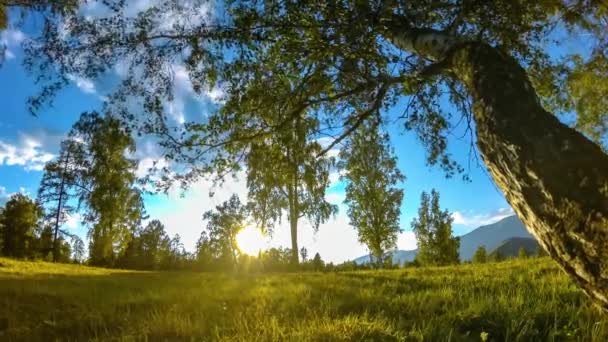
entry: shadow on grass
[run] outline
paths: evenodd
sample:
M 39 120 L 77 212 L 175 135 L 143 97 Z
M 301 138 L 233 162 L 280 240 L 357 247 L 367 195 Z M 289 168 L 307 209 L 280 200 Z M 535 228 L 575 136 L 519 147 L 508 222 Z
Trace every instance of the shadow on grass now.
M 157 318 L 166 316 L 176 320 L 187 319 L 189 315 L 197 315 L 196 300 L 204 303 L 205 314 L 214 320 L 219 320 L 226 315 L 226 299 L 235 298 L 251 289 L 256 283 L 250 279 L 235 279 L 229 276 L 181 273 L 131 272 L 110 273 L 100 275 L 85 275 L 39 274 L 18 278 L 0 278 L 0 320 L 6 322 L 6 326 L 0 332 L 0 341 L 34 341 L 107 339 L 120 338 L 127 336 L 138 339 L 151 334 L 155 327 L 150 324 Z M 177 331 L 156 334 L 162 340 L 175 340 L 188 339 Z M 217 291 L 219 283 L 226 283 L 226 286 Z M 211 334 L 213 326 L 209 325 L 209 331 L 198 331 Z

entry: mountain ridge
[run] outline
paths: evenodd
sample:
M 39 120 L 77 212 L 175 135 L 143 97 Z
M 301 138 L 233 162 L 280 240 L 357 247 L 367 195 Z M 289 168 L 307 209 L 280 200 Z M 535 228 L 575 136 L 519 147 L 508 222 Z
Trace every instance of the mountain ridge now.
M 470 261 L 478 247 L 484 246 L 489 254 L 502 245 L 506 241 L 513 238 L 520 238 L 535 239 L 527 230 L 523 223 L 516 215 L 511 215 L 491 224 L 480 226 L 466 234 L 460 235 L 460 246 L 459 253 L 461 261 Z M 417 249 L 412 250 L 393 250 L 386 253 L 391 254 L 393 259 L 393 263 L 403 264 L 405 262 L 410 262 L 414 260 L 417 253 Z M 358 264 L 368 263 L 370 258 L 368 254 L 352 260 Z

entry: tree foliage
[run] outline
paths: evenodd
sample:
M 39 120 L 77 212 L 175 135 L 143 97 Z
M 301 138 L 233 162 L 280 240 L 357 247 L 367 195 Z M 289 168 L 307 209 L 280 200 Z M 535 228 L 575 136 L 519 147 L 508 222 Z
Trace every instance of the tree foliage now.
M 54 240 L 54 231 L 53 226 L 44 221 L 44 212 L 41 206 L 27 195 L 20 193 L 11 196 L 5 207 L 0 209 L 0 255 L 5 255 L 10 257 L 62 262 L 71 262 L 72 248 L 70 244 L 63 235 Z
M 39 225 L 42 213 L 42 210 L 38 204 L 26 195 L 18 193 L 11 196 L 9 200 L 7 201 L 0 217 L 0 221 L 2 246 L 2 255 L 20 258 L 32 257 L 35 251 L 36 239 L 35 231 Z
M 396 187 L 405 179 L 396 166 L 396 157 L 391 149 L 388 134 L 381 132 L 377 124 L 364 124 L 353 134 L 339 154 L 345 174 L 343 178 L 347 183 L 345 192 L 346 196 L 345 203 L 349 206 L 348 211 L 351 225 L 357 230 L 359 241 L 367 246 L 379 266 L 383 266 L 385 253 L 396 246 L 398 235 L 401 231 L 399 219 L 403 190 Z
M 45 209 L 44 217 L 46 221 L 53 226 L 52 239 L 53 260 L 57 262 L 61 245 L 59 241 L 64 235 L 68 236 L 70 235 L 60 229 L 69 217 L 75 213 L 76 209 L 73 205 L 74 200 L 82 197 L 87 190 L 83 185 L 85 173 L 87 169 L 84 146 L 79 142 L 73 139 L 67 139 L 62 142 L 59 155 L 55 160 L 50 161 L 45 165 L 43 175 L 38 190 L 37 202 Z
M 518 258 L 526 258 L 528 257 L 528 253 L 526 249 L 523 246 L 519 248 L 518 253 Z
M 562 26 L 573 35 L 588 32 L 594 47 L 591 55 L 603 58 L 606 34 L 603 25 L 608 10 L 597 1 L 580 1 L 569 4 L 561 1 L 500 1 L 496 3 L 437 1 L 418 1 L 414 3 L 391 1 L 365 2 L 337 1 L 320 5 L 299 1 L 256 3 L 228 2 L 210 12 L 200 11 L 212 4 L 202 0 L 184 3 L 176 0 L 164 2 L 135 14 L 125 10 L 129 2 L 113 0 L 100 4 L 102 15 L 89 17 L 82 13 L 67 13 L 61 22 L 49 22 L 39 40 L 27 47 L 29 69 L 48 76 L 45 89 L 31 101 L 32 110 L 38 110 L 68 82 L 67 74 L 95 78 L 107 72 L 118 62 L 125 63 L 128 74 L 114 97 L 110 98 L 110 105 L 141 130 L 164 137 L 169 156 L 198 166 L 191 175 L 207 170 L 208 161 L 225 160 L 225 156 L 240 152 L 234 145 L 271 135 L 285 127 L 281 122 L 265 121 L 266 111 L 261 109 L 282 107 L 287 112 L 303 114 L 318 119 L 320 132 L 338 125 L 347 133 L 384 106 L 391 106 L 402 95 L 411 95 L 411 102 L 402 118 L 407 127 L 413 130 L 428 149 L 429 163 L 441 165 L 448 174 L 461 170 L 447 154 L 447 133 L 450 129 L 450 115 L 437 101 L 446 88 L 458 110 L 468 113 L 467 97 L 460 86 L 445 77 L 435 77 L 429 60 L 408 52 L 398 51 L 391 46 L 391 39 L 405 30 L 436 28 L 455 33 L 462 39 L 480 40 L 500 46 L 523 62 L 540 94 L 554 108 L 566 111 L 574 105 L 587 102 L 589 97 L 577 95 L 575 90 L 566 86 L 571 72 L 591 75 L 595 58 L 584 60 L 577 66 L 565 60 L 556 61 L 551 59 L 543 44 L 555 26 Z M 162 102 L 173 98 L 174 68 L 175 64 L 184 64 L 195 92 L 202 95 L 218 85 L 227 92 L 226 104 L 237 112 L 224 111 L 202 122 L 192 122 L 179 129 L 171 126 Z M 229 118 L 237 119 L 233 126 L 247 129 L 236 135 L 214 134 Z M 140 98 L 146 115 L 137 117 L 125 107 L 132 96 Z M 603 126 L 602 115 L 581 115 L 581 128 Z M 174 25 L 164 25 L 168 18 L 175 20 Z
M 485 263 L 488 261 L 488 257 L 486 249 L 484 246 L 479 246 L 473 256 L 473 263 Z
M 311 262 L 313 267 L 313 270 L 318 271 L 322 270 L 325 266 L 325 263 L 321 258 L 320 254 L 317 251 L 314 256 Z
M 86 161 L 85 188 L 88 189 L 83 195 L 82 199 L 86 206 L 84 221 L 90 225 L 89 233 L 90 243 L 89 249 L 90 257 L 89 261 L 95 265 L 112 265 L 116 257 L 127 245 L 132 235 L 132 231 L 138 227 L 143 216 L 143 203 L 140 192 L 134 187 L 136 162 L 125 157 L 125 153 L 134 151 L 135 145 L 131 136 L 121 125 L 120 121 L 110 116 L 103 116 L 93 112 L 83 113 L 70 134 L 75 139 L 83 140 L 86 150 Z
M 198 253 L 199 259 L 217 263 L 228 269 L 233 269 L 237 265 L 240 252 L 237 244 L 236 237 L 239 231 L 245 227 L 248 216 L 247 208 L 241 203 L 239 197 L 234 193 L 230 199 L 217 206 L 214 211 L 211 210 L 204 213 L 203 218 L 207 223 L 206 230 L 199 241 Z
M 72 235 L 71 238 L 72 250 L 73 254 L 72 254 L 74 262 L 79 263 L 83 262 L 85 257 L 85 246 L 83 241 L 80 237 L 76 235 Z
M 0 3 L 0 31 L 4 30 L 13 26 L 20 26 L 21 22 L 9 16 L 9 14 L 23 18 L 32 13 L 44 13 L 46 20 L 60 20 L 61 16 L 68 14 L 73 14 L 79 4 L 79 0 L 63 0 L 59 1 L 37 0 L 18 0 L 14 1 L 10 0 L 2 0 Z M 0 68 L 6 57 L 6 47 L 3 42 L 0 42 Z
M 176 251 L 172 250 L 171 240 L 167 233 L 163 224 L 158 220 L 152 220 L 142 229 L 133 230 L 132 235 L 125 249 L 121 253 L 117 261 L 117 265 L 124 268 L 135 269 L 155 270 L 164 269 L 178 269 L 181 255 L 173 255 Z
M 452 236 L 452 230 L 451 225 L 453 220 L 449 211 L 445 210 L 441 210 L 439 202 L 439 193 L 433 189 L 430 194 L 423 192 L 421 196 L 421 203 L 418 212 L 418 217 L 413 220 L 411 224 L 413 230 L 416 235 L 418 246 L 418 253 L 416 257 L 417 261 L 423 265 L 447 265 L 459 263 L 459 256 L 460 238 Z
M 316 231 L 321 223 L 325 221 L 338 210 L 324 199 L 325 190 L 329 184 L 329 173 L 333 160 L 329 158 L 317 157 L 323 148 L 318 142 L 310 139 L 310 135 L 318 124 L 316 120 L 297 118 L 291 124 L 288 117 L 295 115 L 287 111 L 281 115 L 266 115 L 264 120 L 270 124 L 281 125 L 283 121 L 289 124 L 262 140 L 250 143 L 246 150 L 245 164 L 247 168 L 248 204 L 252 216 L 259 226 L 272 232 L 272 228 L 286 214 L 290 224 L 292 260 L 294 264 L 298 263 L 298 245 L 297 240 L 299 218 L 305 217 Z M 238 107 L 238 113 L 243 113 L 243 107 L 249 106 L 242 100 Z M 267 108 L 266 112 L 273 113 L 274 109 Z M 233 108 L 229 103 L 224 110 Z

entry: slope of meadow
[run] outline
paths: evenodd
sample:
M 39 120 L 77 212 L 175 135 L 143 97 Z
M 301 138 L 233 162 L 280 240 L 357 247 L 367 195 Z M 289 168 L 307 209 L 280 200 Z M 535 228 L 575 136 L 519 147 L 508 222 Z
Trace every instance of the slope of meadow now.
M 0 340 L 14 341 L 59 340 L 167 340 L 308 341 L 354 340 L 409 341 L 481 341 L 483 335 L 489 341 L 565 341 L 608 341 L 608 317 L 598 312 L 583 295 L 548 258 L 479 265 L 463 265 L 452 267 L 334 273 L 303 273 L 260 275 L 227 275 L 169 272 L 165 273 L 120 271 L 78 266 L 14 261 L 0 258 Z

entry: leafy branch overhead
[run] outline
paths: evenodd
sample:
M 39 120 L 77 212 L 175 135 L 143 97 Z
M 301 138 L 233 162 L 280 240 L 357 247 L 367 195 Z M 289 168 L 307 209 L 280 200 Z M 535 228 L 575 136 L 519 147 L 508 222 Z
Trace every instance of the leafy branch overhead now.
M 603 14 L 591 3 L 578 3 L 568 6 L 558 1 L 536 2 L 501 1 L 497 4 L 480 1 L 418 1 L 414 3 L 387 1 L 355 3 L 340 1 L 318 4 L 297 1 L 268 3 L 264 5 L 229 2 L 217 9 L 208 1 L 186 2 L 171 0 L 133 15 L 123 9 L 129 5 L 122 1 L 106 1 L 102 17 L 86 17 L 79 13 L 67 14 L 62 22 L 49 20 L 41 37 L 27 45 L 26 64 L 31 71 L 42 76 L 43 91 L 31 99 L 31 111 L 39 112 L 69 80 L 69 74 L 93 79 L 110 72 L 119 64 L 128 73 L 107 105 L 140 132 L 160 135 L 169 158 L 193 165 L 190 177 L 224 168 L 234 168 L 242 147 L 284 128 L 287 123 L 268 123 L 263 116 L 264 108 L 279 101 L 294 114 L 316 117 L 320 125 L 310 135 L 343 132 L 338 140 L 347 136 L 364 120 L 395 104 L 402 95 L 411 96 L 411 102 L 403 116 L 406 127 L 416 132 L 428 150 L 429 164 L 438 164 L 450 175 L 464 170 L 451 159 L 447 149 L 450 115 L 438 100 L 447 96 L 470 122 L 466 93 L 459 87 L 451 86 L 440 66 L 430 73 L 424 71 L 435 66 L 433 62 L 414 53 L 395 49 L 390 41 L 403 32 L 424 32 L 424 28 L 437 28 L 456 33 L 462 40 L 481 39 L 501 46 L 530 66 L 532 76 L 538 75 L 538 87 L 554 87 L 557 76 L 551 60 L 540 44 L 557 24 L 564 23 L 573 29 L 581 27 L 601 35 L 600 27 Z M 177 65 L 184 65 L 194 91 L 201 96 L 211 88 L 220 87 L 226 95 L 224 108 L 205 120 L 189 122 L 182 126 L 171 125 L 164 103 L 173 99 L 174 71 Z M 239 132 L 223 134 L 229 126 L 241 128 Z M 129 105 L 135 97 L 142 106 L 135 109 Z M 558 97 L 563 92 L 544 92 L 547 97 Z M 596 125 L 601 125 L 603 116 L 594 115 Z M 243 109 L 243 102 L 249 103 L 249 109 Z

